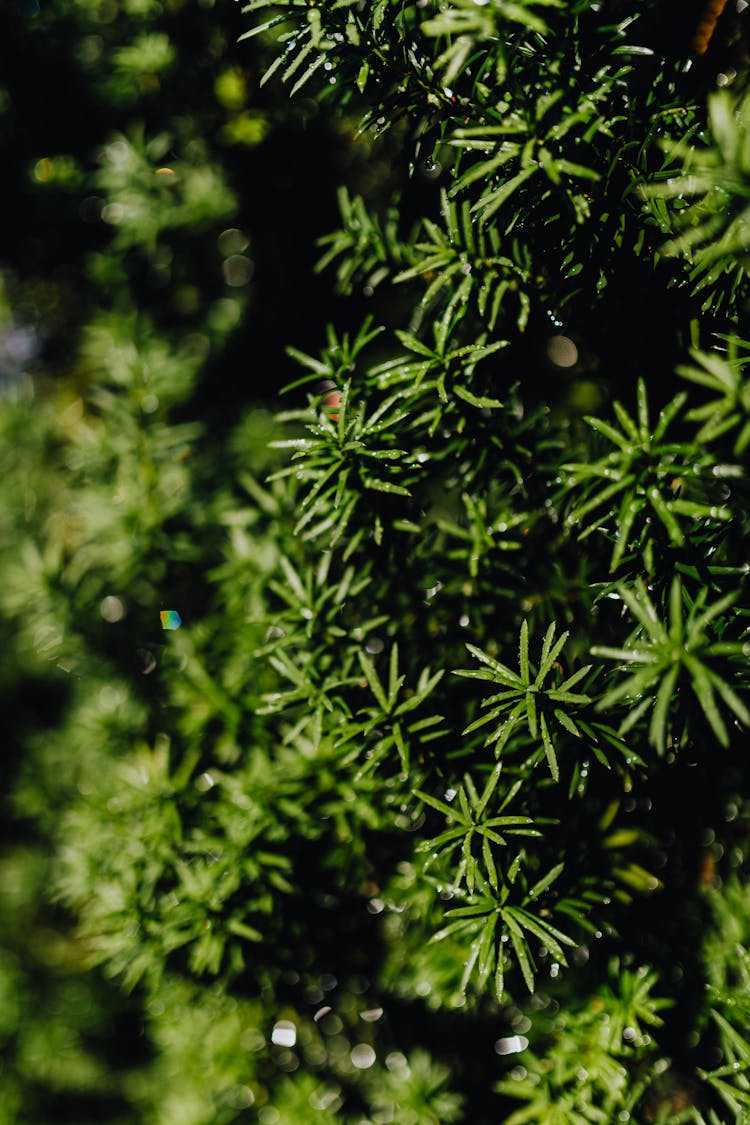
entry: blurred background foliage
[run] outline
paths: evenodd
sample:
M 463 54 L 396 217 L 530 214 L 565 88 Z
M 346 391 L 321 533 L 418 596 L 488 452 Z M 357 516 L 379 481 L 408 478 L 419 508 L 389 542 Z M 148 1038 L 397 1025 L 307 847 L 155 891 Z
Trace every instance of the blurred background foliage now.
M 349 126 L 320 120 L 314 100 L 294 107 L 258 94 L 259 53 L 238 47 L 238 10 L 209 0 L 84 0 L 44 3 L 11 0 L 0 45 L 0 124 L 6 220 L 0 248 L 0 455 L 4 488 L 0 527 L 3 643 L 0 670 L 6 742 L 0 875 L 1 1121 L 12 1123 L 230 1121 L 252 1103 L 262 1012 L 255 1004 L 196 994 L 173 980 L 147 1010 L 140 991 L 130 998 L 89 970 L 90 952 L 73 931 L 75 920 L 49 898 L 53 846 L 72 796 L 106 775 L 122 788 L 117 760 L 153 731 L 165 645 L 158 614 L 165 598 L 193 617 L 205 609 L 210 568 L 227 567 L 228 611 L 246 614 L 248 591 L 236 578 L 269 573 L 277 553 L 254 534 L 262 518 L 253 499 L 232 528 L 239 550 L 224 559 L 219 491 L 228 502 L 233 466 L 263 475 L 271 419 L 267 409 L 284 377 L 280 338 L 290 302 L 301 342 L 315 347 L 322 334 L 312 275 L 314 223 L 321 233 L 336 215 L 332 184 L 343 169 L 358 161 L 363 179 L 388 173 L 351 154 Z M 135 802 L 121 829 L 145 840 L 145 811 Z M 198 690 L 191 695 L 186 737 L 204 726 Z M 298 167 L 315 163 L 301 208 L 296 182 Z M 241 416 L 227 448 L 223 432 Z
M 337 763 L 320 749 L 272 768 L 263 752 L 237 769 L 238 738 L 269 738 L 261 723 L 235 701 L 249 679 L 265 688 L 255 653 L 269 636 L 269 581 L 292 523 L 280 489 L 265 494 L 259 484 L 276 460 L 272 406 L 291 369 L 283 351 L 290 314 L 298 347 L 320 347 L 331 303 L 315 279 L 316 239 L 337 222 L 335 184 L 345 179 L 374 199 L 393 191 L 395 173 L 386 147 L 375 155 L 367 138 L 352 146 L 357 122 L 323 115 L 314 97 L 290 102 L 258 87 L 269 58 L 266 45 L 239 45 L 239 9 L 209 0 L 11 0 L 0 45 L 0 125 L 6 221 L 0 249 L 0 461 L 5 492 L 0 514 L 0 690 L 7 723 L 0 872 L 0 1121 L 20 1125 L 99 1122 L 207 1125 L 247 1118 L 277 1125 L 338 1120 L 345 1085 L 386 1122 L 403 1104 L 415 1125 L 455 1120 L 462 1099 L 446 1089 L 448 1071 L 406 1037 L 372 1070 L 370 1031 L 383 1014 L 369 990 L 366 946 L 357 951 L 362 922 L 352 917 L 348 976 L 338 981 L 325 946 L 344 937 L 328 872 L 310 908 L 321 931 L 317 950 L 279 928 L 267 886 L 284 891 L 289 832 L 248 811 L 246 792 L 284 786 L 291 824 L 301 806 L 330 803 L 341 850 L 352 838 L 339 809 Z M 258 985 L 206 986 L 154 968 L 165 954 L 190 946 L 191 970 L 241 969 L 239 950 L 259 937 L 256 911 L 286 950 L 283 980 L 258 967 Z M 111 932 L 104 949 L 88 941 L 59 899 L 60 890 L 98 879 Z M 199 869 L 214 862 L 211 835 L 231 839 L 220 902 L 204 903 Z M 257 899 L 237 908 L 237 886 L 259 836 L 277 862 L 260 866 Z M 191 636 L 163 631 L 159 611 L 178 604 Z M 168 927 L 132 931 L 131 910 L 162 913 Z M 125 970 L 126 993 L 91 966 L 104 957 Z M 353 793 L 348 814 L 375 827 L 369 801 Z M 205 822 L 196 810 L 221 778 L 220 799 Z M 307 814 L 305 836 L 314 841 L 328 821 Z M 303 1012 L 283 1000 L 284 991 L 308 997 Z M 91 870 L 82 869 L 84 840 L 93 844 Z M 367 300 L 360 297 L 344 314 L 355 321 Z M 324 999 L 336 993 L 336 1014 L 325 1017 Z M 188 910 L 182 919 L 173 913 L 177 891 Z M 221 934 L 203 933 L 226 911 Z M 228 632 L 215 627 L 224 614 L 235 624 Z M 303 1058 L 308 1074 L 289 1082 Z M 144 872 L 154 901 L 144 900 Z
M 282 293 L 293 309 L 300 346 L 317 345 L 322 333 L 312 274 L 315 238 L 333 225 L 337 215 L 331 186 L 351 171 L 360 187 L 374 188 L 391 175 L 386 153 L 373 160 L 367 143 L 352 147 L 353 122 L 326 118 L 313 97 L 292 104 L 258 88 L 267 61 L 262 47 L 239 46 L 240 12 L 235 5 L 183 0 L 44 3 L 11 0 L 1 53 L 0 138 L 9 154 L 5 186 L 9 222 L 3 236 L 4 289 L 24 336 L 5 344 L 6 349 L 43 348 L 46 370 L 68 367 L 76 335 L 101 309 L 147 308 L 159 332 L 201 330 L 238 360 L 250 350 L 264 378 L 247 375 L 248 398 L 272 398 L 277 388 L 278 327 Z M 227 380 L 213 379 L 210 361 L 201 377 L 213 386 L 202 406 L 234 408 Z M 304 200 L 299 195 L 297 174 L 305 172 Z

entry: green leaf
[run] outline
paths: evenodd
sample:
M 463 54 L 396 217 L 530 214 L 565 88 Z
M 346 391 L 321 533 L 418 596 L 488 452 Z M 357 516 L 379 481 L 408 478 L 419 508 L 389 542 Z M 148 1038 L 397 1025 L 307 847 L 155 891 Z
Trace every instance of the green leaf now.
M 564 869 L 564 863 L 561 862 L 554 867 L 544 876 L 534 884 L 527 894 L 525 899 L 526 903 L 532 901 L 549 888 L 559 877 Z
M 549 732 L 545 716 L 543 713 L 540 717 L 540 726 L 545 754 L 547 759 L 551 774 L 554 781 L 559 781 L 559 768 L 555 751 Z
M 528 637 L 528 622 L 525 618 L 521 624 L 519 647 L 519 661 L 521 681 L 525 684 L 530 684 Z
M 512 916 L 508 915 L 507 911 L 502 911 L 502 917 L 508 927 L 508 931 L 523 978 L 529 993 L 534 994 L 535 984 L 528 947 L 520 927 Z
M 663 750 L 666 744 L 666 728 L 669 709 L 673 699 L 674 691 L 681 665 L 676 664 L 667 674 L 663 680 L 657 693 L 649 729 L 649 742 L 658 749 Z
M 502 767 L 499 761 L 494 767 L 489 777 L 475 811 L 478 818 L 482 816 L 492 795 L 494 794 L 498 783 Z
M 472 207 L 472 211 L 481 210 L 480 219 L 482 223 L 486 223 L 513 194 L 517 191 L 520 186 L 534 174 L 535 168 L 527 168 L 518 173 L 496 190 L 485 195 Z
M 467 825 L 471 822 L 458 809 L 445 803 L 421 790 L 416 789 L 413 794 L 420 800 L 436 810 L 443 813 L 449 820 L 457 821 L 464 825 Z
M 357 650 L 357 656 L 366 680 L 381 709 L 385 715 L 390 713 L 390 705 L 373 665 L 367 656 L 361 650 Z

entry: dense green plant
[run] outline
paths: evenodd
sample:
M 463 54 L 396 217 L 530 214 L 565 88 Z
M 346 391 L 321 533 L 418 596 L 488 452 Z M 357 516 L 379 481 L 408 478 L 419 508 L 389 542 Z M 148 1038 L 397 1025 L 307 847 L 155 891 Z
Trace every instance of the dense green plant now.
M 95 312 L 78 357 L 86 385 L 4 403 L 2 446 L 11 501 L 2 514 L 0 606 L 21 668 L 61 696 L 54 721 L 25 735 L 11 800 L 15 818 L 50 840 L 53 896 L 77 921 L 70 949 L 134 991 L 148 1029 L 148 1052 L 117 1080 L 122 1120 L 210 1122 L 492 1123 L 736 1123 L 750 1114 L 747 897 L 748 574 L 746 316 L 747 102 L 740 16 L 726 15 L 705 57 L 690 59 L 692 25 L 665 28 L 661 4 L 390 0 L 249 0 L 244 15 L 267 60 L 266 83 L 361 124 L 366 152 L 404 170 L 340 189 L 341 229 L 320 238 L 322 276 L 333 267 L 346 323 L 328 328 L 317 355 L 300 347 L 290 318 L 287 410 L 251 410 L 219 439 L 190 412 L 203 363 L 232 329 L 226 304 L 198 312 L 184 333 L 131 308 L 136 282 L 117 262 L 155 254 L 171 230 L 227 223 L 234 198 L 212 171 L 161 165 L 163 142 L 130 136 L 105 148 L 97 177 L 119 223 L 90 275 L 131 296 L 125 307 Z M 136 50 L 119 48 L 112 97 L 127 98 L 130 68 L 145 57 L 158 75 L 178 63 L 158 31 Z M 9 1098 L 34 1077 L 16 1017 L 7 1020 L 15 1051 Z M 95 1090 L 102 1070 L 85 1058 L 78 1070 Z M 32 973 L 16 955 L 2 984 Z M 22 436 L 23 468 L 9 452 Z

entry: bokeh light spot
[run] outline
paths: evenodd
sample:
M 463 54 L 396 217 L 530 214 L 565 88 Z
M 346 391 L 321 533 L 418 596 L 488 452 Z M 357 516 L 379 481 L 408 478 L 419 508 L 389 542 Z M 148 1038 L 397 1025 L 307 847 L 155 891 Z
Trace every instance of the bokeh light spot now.
M 501 1038 L 496 1041 L 494 1047 L 496 1053 L 500 1055 L 505 1055 L 520 1052 L 524 1050 L 528 1047 L 528 1039 L 522 1035 L 515 1035 Z
M 254 264 L 252 260 L 240 254 L 234 254 L 227 258 L 223 264 L 223 273 L 226 284 L 232 287 L 241 287 L 249 283 L 252 277 L 254 270 Z
M 283 1020 L 279 1020 L 275 1025 L 272 1032 L 271 1039 L 273 1044 L 279 1046 L 289 1048 L 295 1045 L 296 1041 L 296 1027 L 291 1021 Z
M 244 232 L 238 228 L 228 228 L 221 232 L 217 240 L 219 251 L 225 257 L 242 254 L 247 248 L 249 244 L 249 240 Z
M 353 1065 L 358 1069 L 368 1069 L 376 1062 L 376 1054 L 373 1048 L 368 1044 L 357 1044 L 352 1050 L 350 1056 Z
M 578 350 L 574 342 L 568 337 L 561 335 L 556 335 L 549 338 L 547 345 L 547 355 L 551 362 L 556 366 L 564 368 L 568 368 L 574 366 L 578 360 Z
M 113 595 L 108 595 L 100 602 L 100 613 L 103 619 L 109 623 L 115 623 L 123 619 L 126 614 L 126 608 L 124 603 L 120 598 Z
M 165 631 L 171 631 L 179 629 L 182 624 L 182 620 L 178 611 L 174 610 L 162 610 L 160 613 L 160 619 L 162 627 Z

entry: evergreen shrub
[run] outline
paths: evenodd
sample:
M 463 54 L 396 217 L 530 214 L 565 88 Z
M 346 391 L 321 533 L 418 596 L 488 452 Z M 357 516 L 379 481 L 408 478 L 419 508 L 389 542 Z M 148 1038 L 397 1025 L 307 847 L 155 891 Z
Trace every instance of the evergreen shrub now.
M 66 683 L 59 721 L 29 737 L 13 793 L 15 812 L 51 839 L 53 894 L 77 920 L 76 955 L 134 992 L 147 1028 L 148 1053 L 121 1082 L 129 1121 L 385 1125 L 642 1123 L 720 1125 L 750 1120 L 750 885 L 748 881 L 748 452 L 750 429 L 747 256 L 750 110 L 744 16 L 730 7 L 554 0 L 248 0 L 244 18 L 266 57 L 265 81 L 362 133 L 351 179 L 339 187 L 340 227 L 319 241 L 321 279 L 334 277 L 336 319 L 316 352 L 297 347 L 294 308 L 285 309 L 290 358 L 286 406 L 274 415 L 252 409 L 224 436 L 187 417 L 202 356 L 193 334 L 168 348 L 148 321 L 106 320 L 88 333 L 89 389 L 71 408 L 37 404 L 28 462 L 42 476 L 3 517 L 4 552 L 0 604 L 29 670 Z M 24 397 L 4 411 L 4 449 L 30 416 Z M 309 169 L 298 167 L 300 209 Z

